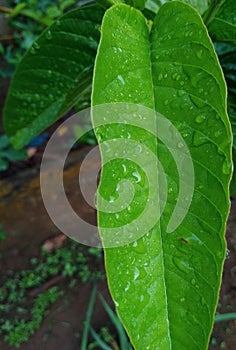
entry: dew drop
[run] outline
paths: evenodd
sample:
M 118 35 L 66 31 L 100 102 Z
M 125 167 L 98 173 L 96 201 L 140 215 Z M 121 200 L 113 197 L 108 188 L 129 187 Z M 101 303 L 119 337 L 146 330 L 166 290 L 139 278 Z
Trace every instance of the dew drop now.
M 30 50 L 30 53 L 34 55 L 35 53 L 36 55 L 36 51 L 34 47 L 32 46 Z
M 136 182 L 137 183 L 139 183 L 141 180 L 141 175 L 136 171 L 131 174 L 137 179 Z
M 139 277 L 140 273 L 139 269 L 137 268 L 135 268 L 134 275 L 134 280 L 135 280 Z
M 40 46 L 36 41 L 33 45 L 33 47 L 37 50 L 41 49 L 40 48 Z
M 159 81 L 163 79 L 163 74 L 161 72 L 158 76 L 158 79 Z
M 189 273 L 191 270 L 191 268 L 187 262 L 177 257 L 173 257 L 173 262 L 176 267 L 181 271 L 185 273 Z
M 207 136 L 197 131 L 197 132 L 194 133 L 193 141 L 193 145 L 197 147 L 203 144 L 208 142 L 208 140 Z
M 122 164 L 123 172 L 126 173 L 127 171 L 126 165 L 124 164 Z
M 221 130 L 217 130 L 214 134 L 216 138 L 217 137 L 218 138 L 221 134 L 222 136 L 222 131 Z
M 229 163 L 226 159 L 223 164 L 222 170 L 225 175 L 226 175 L 230 174 L 232 167 L 232 165 L 230 161 Z
M 185 298 L 181 298 L 180 301 L 181 303 L 185 302 Z
M 197 116 L 195 120 L 195 122 L 199 123 L 199 124 L 204 122 L 206 120 L 206 116 L 205 115 L 201 115 L 201 114 Z
M 116 199 L 112 196 L 110 196 L 109 201 L 109 203 L 113 203 L 115 200 Z
M 200 60 L 202 58 L 203 50 L 198 50 L 196 54 L 196 55 Z
M 140 145 L 138 145 L 137 148 L 138 153 L 141 153 L 142 151 L 142 146 Z
M 191 283 L 193 286 L 197 284 L 196 283 L 195 279 L 193 279 L 192 278 Z
M 130 282 L 128 282 L 125 288 L 125 292 L 127 292 L 129 290 L 130 286 Z
M 178 142 L 177 147 L 180 149 L 184 147 L 184 144 L 182 142 Z
M 52 38 L 52 34 L 51 30 L 48 30 L 46 33 L 46 38 L 49 40 L 53 39 Z
M 123 75 L 118 75 L 117 78 L 121 83 L 123 86 L 125 83 L 125 82 L 122 76 Z
M 119 214 L 117 213 L 116 212 L 115 217 L 118 221 L 119 217 Z
M 169 100 L 165 100 L 164 103 L 165 106 L 167 106 L 169 102 Z

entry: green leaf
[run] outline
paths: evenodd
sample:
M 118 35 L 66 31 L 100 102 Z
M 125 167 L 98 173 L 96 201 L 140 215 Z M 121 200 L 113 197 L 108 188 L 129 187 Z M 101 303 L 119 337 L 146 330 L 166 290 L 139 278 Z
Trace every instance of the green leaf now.
M 228 44 L 216 43 L 216 48 L 220 62 L 221 66 L 222 66 L 227 85 L 228 89 L 228 112 L 230 119 L 231 124 L 233 133 L 233 160 L 234 166 L 236 163 L 236 47 Z M 235 165 L 234 170 L 233 176 L 231 181 L 230 192 L 231 196 L 236 196 L 236 176 Z
M 226 0 L 223 4 L 219 9 L 215 15 L 215 16 L 209 24 L 208 28 L 210 35 L 214 41 L 220 41 L 230 43 L 236 45 L 236 1 L 234 0 Z
M 44 32 L 33 45 L 19 64 L 11 84 L 4 111 L 4 124 L 6 132 L 16 148 L 20 148 L 29 142 L 38 134 L 70 109 L 75 104 L 80 100 L 80 97 L 91 84 L 92 78 L 92 68 L 93 66 L 100 34 L 99 30 L 100 24 L 104 11 L 96 5 L 90 5 L 70 12 L 65 15 Z
M 201 14 L 205 12 L 208 7 L 208 0 L 180 0 L 189 4 L 198 10 Z M 150 10 L 151 11 L 157 13 L 158 9 L 164 4 L 173 0 L 147 0 L 145 4 L 146 9 Z
M 226 111 L 226 86 L 218 60 L 206 29 L 198 12 L 188 5 L 180 2 L 169 2 L 161 7 L 156 17 L 150 34 L 146 20 L 138 10 L 122 5 L 112 7 L 105 14 L 102 25 L 101 38 L 95 65 L 92 99 L 94 126 L 101 150 L 103 165 L 97 201 L 99 230 L 105 249 L 105 261 L 109 286 L 118 313 L 136 350 L 151 349 L 202 350 L 207 348 L 215 314 L 226 247 L 224 234 L 229 208 L 229 183 L 231 175 L 231 130 Z M 182 152 L 184 143 L 189 151 L 183 158 L 193 162 L 194 180 L 191 166 L 186 167 L 172 152 Z M 175 214 L 181 211 L 190 199 L 190 206 L 176 227 L 170 225 Z M 163 172 L 167 182 L 166 201 L 163 209 Z M 153 111 L 161 112 L 156 124 L 152 122 Z M 145 221 L 141 220 L 150 209 L 151 214 Z M 182 138 L 180 143 L 176 137 L 179 132 Z M 187 192 L 179 203 L 182 191 Z M 187 176 L 187 184 L 181 177 Z M 163 123 L 169 126 L 163 129 Z

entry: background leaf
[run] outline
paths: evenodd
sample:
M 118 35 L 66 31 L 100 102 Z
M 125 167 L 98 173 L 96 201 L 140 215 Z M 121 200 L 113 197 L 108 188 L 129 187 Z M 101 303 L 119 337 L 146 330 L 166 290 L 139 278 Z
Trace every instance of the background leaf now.
M 229 209 L 229 182 L 231 175 L 231 132 L 226 110 L 226 88 L 222 73 L 213 46 L 200 16 L 192 7 L 180 2 L 169 2 L 160 8 L 153 25 L 151 37 L 145 19 L 140 12 L 125 5 L 115 6 L 107 11 L 103 19 L 101 40 L 96 60 L 93 86 L 92 105 L 115 102 L 128 102 L 146 106 L 163 114 L 181 134 L 189 149 L 194 164 L 195 180 L 194 193 L 189 211 L 179 227 L 169 234 L 166 228 L 176 205 L 176 199 L 180 190 L 180 178 L 172 155 L 165 145 L 144 130 L 127 125 L 126 114 L 123 124 L 101 126 L 98 121 L 99 115 L 94 111 L 93 119 L 97 137 L 101 148 L 103 167 L 99 189 L 100 194 L 103 198 L 98 197 L 98 214 L 99 228 L 103 241 L 109 226 L 111 233 L 117 226 L 117 233 L 125 231 L 126 224 L 137 219 L 147 205 L 149 195 L 146 174 L 136 165 L 128 159 L 117 158 L 115 149 L 113 161 L 108 162 L 105 145 L 110 139 L 117 140 L 121 136 L 127 139 L 127 148 L 130 141 L 139 142 L 140 157 L 145 158 L 144 145 L 155 153 L 164 168 L 168 183 L 167 203 L 161 218 L 147 234 L 132 243 L 117 248 L 105 248 L 105 260 L 109 286 L 119 314 L 136 349 L 174 349 L 179 350 L 206 349 L 213 324 L 225 254 L 225 225 Z M 135 189 L 135 195 L 131 205 L 115 213 L 110 210 L 119 198 L 119 184 L 124 180 L 129 180 Z M 136 229 L 145 232 L 146 222 L 141 225 L 136 225 Z M 150 120 L 143 118 L 143 128 Z M 156 168 L 154 162 L 152 172 L 155 177 Z M 176 143 L 175 148 L 182 148 L 182 144 Z M 105 201 L 107 212 L 103 210 L 103 201 Z M 156 216 L 161 208 L 156 207 Z M 137 119 L 142 118 L 137 113 Z
M 206 10 L 208 7 L 208 0 L 181 0 L 191 5 L 198 10 L 200 14 L 203 14 Z M 173 0 L 147 0 L 145 5 L 146 9 L 147 9 L 153 12 L 157 13 L 158 9 L 165 3 L 166 3 Z
M 213 40 L 236 44 L 236 1 L 234 0 L 225 0 L 225 1 L 221 7 L 220 7 L 212 21 L 210 23 L 208 27 L 209 32 Z
M 20 148 L 30 141 L 43 130 L 64 114 L 79 101 L 84 99 L 87 89 L 91 86 L 92 76 L 92 70 L 99 40 L 100 35 L 99 30 L 100 24 L 104 11 L 96 5 L 82 7 L 68 13 L 55 23 L 42 34 L 26 54 L 18 66 L 10 87 L 4 111 L 4 126 L 7 134 L 16 148 Z

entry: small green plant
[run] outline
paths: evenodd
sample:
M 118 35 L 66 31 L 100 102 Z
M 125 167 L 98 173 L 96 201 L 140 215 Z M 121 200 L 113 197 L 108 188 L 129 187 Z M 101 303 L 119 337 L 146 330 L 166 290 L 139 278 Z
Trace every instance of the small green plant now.
M 1 137 L 0 135 L 0 171 L 3 171 L 8 169 L 10 162 L 24 160 L 28 158 L 26 151 L 24 149 L 20 150 L 18 150 L 14 149 L 12 145 L 9 141 L 8 137 L 6 135 L 2 135 Z
M 108 327 L 102 327 L 100 331 L 96 332 L 92 327 L 92 317 L 94 306 L 96 300 L 97 294 L 97 288 L 95 283 L 92 289 L 88 307 L 81 344 L 81 350 L 90 350 L 94 349 L 111 350 L 132 350 L 132 347 L 129 341 L 126 333 L 120 320 L 101 295 L 99 293 L 99 298 L 111 321 L 115 327 L 116 332 L 116 336 L 113 336 L 110 332 Z M 94 342 L 88 342 L 89 332 L 92 336 L 94 338 Z M 115 338 L 118 336 L 118 339 Z
M 33 268 L 27 270 L 23 270 L 19 272 L 7 271 L 5 277 L 1 280 L 0 295 L 0 334 L 9 345 L 19 347 L 22 342 L 27 342 L 29 338 L 40 326 L 49 306 L 57 301 L 60 296 L 64 294 L 64 290 L 58 287 L 52 285 L 67 277 L 70 286 L 74 288 L 78 279 L 84 283 L 88 281 L 94 281 L 103 278 L 103 272 L 92 266 L 97 266 L 101 260 L 101 249 L 92 249 L 91 251 L 80 248 L 76 242 L 70 242 L 70 244 L 66 243 L 64 247 L 59 248 L 51 252 L 43 250 L 40 256 L 32 258 L 30 262 Z

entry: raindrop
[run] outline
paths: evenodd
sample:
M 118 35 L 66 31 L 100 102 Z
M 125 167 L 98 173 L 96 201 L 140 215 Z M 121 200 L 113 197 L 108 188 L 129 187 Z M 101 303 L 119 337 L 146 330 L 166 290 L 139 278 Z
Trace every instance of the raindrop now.
M 122 76 L 120 75 L 117 76 L 118 79 L 121 83 L 123 86 L 125 83 L 125 82 Z
M 201 59 L 202 58 L 203 50 L 198 50 L 196 54 L 199 59 Z
M 142 146 L 140 145 L 138 145 L 137 148 L 138 153 L 141 153 L 142 151 Z
M 226 159 L 223 164 L 222 170 L 225 175 L 226 175 L 230 174 L 232 167 L 232 165 L 230 161 L 229 163 Z
M 194 134 L 193 141 L 193 145 L 197 147 L 203 144 L 208 142 L 208 137 L 205 135 L 199 132 L 195 132 Z
M 185 298 L 181 298 L 180 301 L 181 303 L 185 302 Z
M 117 213 L 116 212 L 115 217 L 118 221 L 119 217 L 119 214 Z
M 109 201 L 109 203 L 113 203 L 115 200 L 116 199 L 112 196 L 110 196 Z
M 141 175 L 136 171 L 131 174 L 135 177 L 136 177 L 137 181 L 136 179 L 136 183 L 139 183 L 141 180 Z
M 36 51 L 34 47 L 32 46 L 30 50 L 31 55 L 32 54 L 36 54 Z
M 134 249 L 135 247 L 135 252 L 141 254 L 145 253 L 146 252 L 146 248 L 142 239 L 141 237 L 139 240 L 134 242 L 133 245 Z
M 40 46 L 36 41 L 33 45 L 33 47 L 37 50 L 41 49 L 40 48 Z
M 169 100 L 165 100 L 164 103 L 165 107 L 167 104 L 168 106 Z
M 51 30 L 48 30 L 46 33 L 46 38 L 49 40 L 53 39 L 52 38 L 52 34 Z
M 159 81 L 163 79 L 163 74 L 161 72 L 158 76 L 158 79 Z
M 220 130 L 218 130 L 214 133 L 215 137 L 219 137 L 222 133 L 222 131 Z
M 195 122 L 199 123 L 203 123 L 206 119 L 206 116 L 204 115 L 198 115 L 195 120 Z
M 191 270 L 191 268 L 187 262 L 177 257 L 173 257 L 173 262 L 176 267 L 181 271 L 185 273 L 189 273 Z
M 135 280 L 139 277 L 140 273 L 139 269 L 137 268 L 135 268 L 134 275 L 134 280 Z
M 180 149 L 184 147 L 184 144 L 182 142 L 178 142 L 177 147 Z
M 126 165 L 124 164 L 122 164 L 122 167 L 125 174 L 127 171 Z
M 194 286 L 196 283 L 195 279 L 192 279 L 191 282 L 192 285 Z
M 129 290 L 130 286 L 130 282 L 128 282 L 125 288 L 125 292 L 127 292 Z

